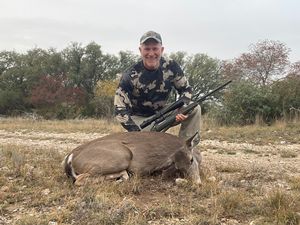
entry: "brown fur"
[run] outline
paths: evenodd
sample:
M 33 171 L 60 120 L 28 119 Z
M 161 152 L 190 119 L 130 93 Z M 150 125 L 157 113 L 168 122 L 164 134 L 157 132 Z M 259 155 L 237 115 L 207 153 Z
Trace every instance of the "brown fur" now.
M 77 175 L 72 177 L 76 180 L 76 176 L 83 174 L 88 174 L 91 176 L 104 176 L 108 179 L 111 177 L 116 178 L 115 174 L 125 171 L 143 176 L 151 174 L 157 171 L 162 171 L 168 168 L 173 164 L 177 165 L 174 158 L 178 158 L 178 162 L 180 165 L 180 169 L 188 172 L 191 167 L 191 158 L 193 158 L 192 150 L 188 149 L 184 141 L 176 136 L 170 134 L 157 132 L 131 132 L 127 133 L 118 133 L 99 138 L 84 144 L 76 148 L 68 154 L 65 160 L 65 170 L 68 176 Z M 199 177 L 199 171 L 198 166 L 189 174 L 193 173 L 192 178 L 198 180 L 197 173 Z M 195 159 L 196 163 L 200 163 Z M 71 160 L 68 159 L 71 155 Z

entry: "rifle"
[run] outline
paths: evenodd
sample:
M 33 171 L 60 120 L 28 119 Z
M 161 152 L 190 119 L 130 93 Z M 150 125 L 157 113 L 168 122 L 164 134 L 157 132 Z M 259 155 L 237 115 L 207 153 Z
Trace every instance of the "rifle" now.
M 166 131 L 170 126 L 176 122 L 176 114 L 172 113 L 170 114 L 170 112 L 174 110 L 183 106 L 184 102 L 182 98 L 181 98 L 169 106 L 165 108 L 164 108 L 148 119 L 143 122 L 140 126 L 142 129 L 146 127 L 155 121 L 155 125 L 153 126 L 151 130 L 154 131 L 160 132 L 161 131 Z M 180 112 L 181 113 L 185 115 L 186 115 L 191 111 L 199 104 L 204 101 L 207 97 L 218 91 L 222 89 L 230 83 L 233 81 L 230 81 L 232 80 L 228 81 L 222 85 L 211 91 L 202 97 L 198 99 L 197 99 L 192 103 L 183 108 Z M 165 114 L 169 114 L 169 115 L 165 116 Z

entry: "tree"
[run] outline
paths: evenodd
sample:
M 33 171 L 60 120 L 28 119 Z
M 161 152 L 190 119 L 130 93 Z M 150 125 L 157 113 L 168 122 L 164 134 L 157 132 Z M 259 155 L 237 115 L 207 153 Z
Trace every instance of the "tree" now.
M 220 61 L 216 59 L 214 59 L 205 54 L 196 54 L 188 58 L 186 65 L 185 72 L 189 80 L 190 85 L 193 87 L 193 94 L 194 92 L 193 98 L 198 98 L 198 97 L 207 93 L 218 86 L 218 85 L 222 83 L 222 81 L 220 73 Z
M 28 97 L 32 88 L 37 83 L 39 79 L 42 75 L 63 74 L 65 71 L 64 63 L 62 59 L 61 54 L 56 52 L 54 49 L 44 50 L 39 48 L 35 48 L 30 50 L 25 54 L 20 54 L 13 52 L 0 52 L 0 68 L 1 72 L 0 79 L 0 88 L 5 92 L 2 92 L 2 98 L 9 99 L 8 96 L 12 96 L 14 100 L 16 95 L 18 98 L 18 105 L 13 103 L 13 99 L 11 102 L 10 111 L 21 108 L 24 109 L 31 107 L 28 103 Z
M 215 112 L 219 121 L 219 122 L 227 124 L 235 124 L 244 125 L 251 124 L 255 123 L 257 118 L 258 118 L 267 123 L 270 123 L 276 119 L 281 116 L 280 111 L 278 107 L 276 107 L 277 103 L 275 99 L 271 90 L 254 84 L 248 81 L 244 81 L 240 82 L 231 83 L 229 91 L 225 92 L 222 104 L 218 106 L 218 110 Z
M 61 52 L 57 52 L 56 49 L 52 48 L 51 48 L 47 50 L 47 58 L 42 62 L 44 65 L 45 69 L 45 73 L 40 75 L 49 75 L 53 76 L 62 75 L 66 75 L 67 71 L 67 66 L 65 61 Z
M 250 45 L 250 53 L 243 53 L 240 57 L 236 59 L 231 62 L 225 62 L 223 65 L 223 70 L 224 76 L 232 77 L 238 80 L 248 80 L 256 85 L 265 86 L 277 79 L 283 77 L 284 73 L 287 68 L 288 63 L 289 65 L 288 57 L 290 50 L 286 45 L 278 41 L 266 40 L 259 42 L 255 44 Z
M 15 111 L 16 110 L 24 110 L 24 106 L 22 94 L 20 91 L 16 90 L 4 89 L 0 89 L 0 114 L 9 114 Z
M 289 71 L 287 75 L 289 77 L 298 77 L 299 79 L 300 75 L 300 61 L 293 63 L 291 66 Z
M 184 72 L 185 72 L 187 60 L 188 57 L 187 53 L 182 51 L 177 51 L 179 52 L 171 53 L 169 57 L 171 59 L 172 59 L 178 63 Z
M 86 91 L 88 93 L 92 96 L 94 95 L 93 90 L 98 81 L 103 78 L 103 70 L 104 72 L 103 63 L 103 55 L 101 50 L 101 46 L 95 43 L 96 42 L 91 42 L 85 47 L 84 54 L 82 57 L 81 64 L 82 65 L 80 70 L 78 76 L 80 76 L 81 82 L 80 80 L 81 85 Z
M 21 55 L 15 52 L 11 52 L 5 51 L 0 53 L 0 89 L 3 90 L 8 89 L 12 90 L 19 82 L 23 82 L 23 77 L 22 73 L 19 75 L 18 71 L 22 64 Z
M 82 87 L 88 94 L 90 99 L 92 99 L 94 95 L 93 90 L 99 80 L 113 79 L 115 78 L 119 68 L 118 61 L 118 57 L 108 54 L 103 54 L 101 50 L 101 46 L 94 42 L 90 42 L 86 47 L 82 47 L 81 44 L 76 43 L 72 43 L 72 45 L 63 51 L 64 56 L 66 60 L 67 66 L 67 70 L 68 78 L 71 83 L 74 87 Z
M 120 51 L 119 54 L 119 60 L 118 65 L 119 63 L 119 69 L 118 67 L 119 72 L 122 72 L 128 69 L 138 61 L 139 57 L 139 56 L 130 51 Z
M 281 116 L 285 116 L 285 119 L 288 114 L 289 114 L 295 111 L 300 112 L 300 79 L 299 70 L 297 74 L 295 70 L 295 73 L 291 73 L 283 79 L 277 81 L 272 84 L 271 89 L 273 94 L 273 98 L 276 102 L 276 105 L 273 106 L 277 108 L 281 111 Z
M 8 90 L 13 90 L 17 92 L 20 92 L 24 99 L 25 98 L 26 98 L 30 89 L 34 84 L 33 83 L 38 75 L 37 72 L 41 70 L 39 69 L 37 65 L 32 62 L 35 61 L 38 56 L 33 53 L 29 51 L 28 50 L 28 54 L 14 54 L 14 62 L 9 65 L 11 66 L 7 66 L 5 70 L 2 72 L 0 80 L 0 86 L 3 90 L 7 89 Z
M 82 79 L 81 73 L 82 59 L 85 51 L 81 44 L 74 42 L 75 43 L 71 43 L 71 45 L 62 51 L 63 57 L 66 63 L 67 69 L 67 76 L 72 85 L 76 87 L 81 87 L 83 78 Z
M 76 116 L 80 113 L 80 108 L 85 102 L 85 93 L 80 87 L 76 87 L 68 86 L 68 84 L 66 76 L 60 76 L 62 75 L 54 76 L 47 75 L 45 76 L 41 76 L 39 81 L 35 87 L 31 91 L 30 102 L 44 117 L 49 118 L 57 118 L 62 119 L 71 117 L 72 118 Z
M 30 98 L 31 102 L 34 106 L 43 106 L 47 107 L 63 103 L 70 105 L 80 105 L 84 103 L 85 97 L 83 90 L 78 87 L 71 87 L 67 85 L 66 76 L 51 76 L 42 76 L 39 81 L 37 85 L 32 89 Z
M 113 116 L 114 104 L 113 106 L 115 92 L 117 88 L 118 82 L 118 80 L 114 79 L 116 80 L 103 80 L 98 82 L 94 92 L 95 96 L 93 100 L 92 100 L 89 108 L 90 112 L 88 113 L 92 114 L 97 117 L 111 117 Z
M 13 51 L 2 51 L 4 52 L 0 52 L 0 76 L 5 72 L 13 67 L 17 66 L 16 65 L 17 58 L 20 56 L 19 54 Z
M 115 55 L 105 54 L 103 60 L 103 75 L 101 80 L 111 80 L 115 79 L 117 75 L 120 71 L 120 66 L 119 62 L 118 57 L 114 56 Z
M 205 54 L 200 54 L 200 53 L 193 55 L 189 56 L 186 52 L 178 52 L 172 53 L 169 57 L 177 62 L 180 66 L 187 77 L 189 82 L 193 89 L 193 99 L 198 98 L 202 95 L 207 93 L 218 86 L 222 81 L 220 71 L 221 65 L 219 60 L 212 58 Z M 218 96 L 217 92 L 214 96 Z M 176 93 L 174 94 L 177 99 Z M 175 100 L 171 97 L 172 101 Z

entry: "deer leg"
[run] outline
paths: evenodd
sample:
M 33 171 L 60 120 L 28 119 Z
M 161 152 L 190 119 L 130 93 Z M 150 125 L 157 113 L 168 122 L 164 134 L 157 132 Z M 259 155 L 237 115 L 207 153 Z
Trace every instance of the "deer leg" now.
M 105 175 L 105 179 L 108 180 L 113 179 L 117 179 L 128 180 L 129 178 L 129 176 L 126 170 L 124 170 L 120 172 L 107 175 Z
M 126 170 L 123 170 L 123 171 L 116 173 L 106 175 L 98 176 L 97 177 L 93 176 L 93 183 L 98 183 L 99 181 L 108 180 L 119 179 L 124 180 L 128 180 L 129 178 L 129 176 Z M 76 177 L 76 181 L 73 183 L 77 186 L 81 186 L 85 184 L 90 180 L 91 176 L 92 175 L 88 173 L 85 173 L 81 174 Z
M 175 178 L 178 172 L 178 170 L 174 167 L 176 166 L 172 165 L 170 167 L 162 171 L 162 179 L 167 180 L 171 180 L 169 179 Z
M 90 174 L 88 173 L 84 173 L 82 174 L 81 174 L 76 177 L 76 181 L 73 183 L 77 186 L 81 186 L 85 184 L 90 176 Z

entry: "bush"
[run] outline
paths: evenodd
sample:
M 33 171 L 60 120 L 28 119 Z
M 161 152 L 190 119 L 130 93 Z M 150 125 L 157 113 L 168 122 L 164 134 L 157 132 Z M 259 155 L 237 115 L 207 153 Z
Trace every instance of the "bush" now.
M 244 81 L 239 83 L 232 84 L 230 91 L 225 94 L 223 101 L 221 105 L 215 107 L 213 111 L 215 116 L 221 124 L 238 124 L 243 125 L 252 124 L 256 122 L 258 116 L 266 123 L 270 123 L 276 119 L 281 115 L 280 111 L 278 107 L 276 107 L 278 103 L 273 99 L 275 99 L 271 90 L 268 86 L 260 87 Z
M 94 90 L 95 96 L 85 108 L 82 113 L 85 116 L 89 116 L 110 118 L 113 117 L 114 113 L 114 103 L 113 105 L 115 92 L 118 84 L 118 80 L 102 80 L 97 83 L 97 84 Z
M 66 77 L 62 76 L 42 76 L 39 81 L 37 85 L 31 91 L 30 99 L 30 103 L 35 107 L 37 113 L 47 119 L 70 119 L 78 117 L 81 113 L 81 109 L 85 102 L 86 96 L 85 92 L 79 87 L 74 87 L 66 85 L 68 83 Z
M 273 107 L 275 107 L 280 111 L 282 116 L 286 119 L 288 120 L 292 120 L 299 116 L 300 112 L 300 76 L 289 76 L 284 79 L 276 82 L 271 86 L 272 92 L 273 97 L 276 102 L 276 106 Z
M 25 107 L 24 104 L 22 95 L 20 91 L 12 90 L 0 90 L 0 113 L 3 114 L 11 114 L 13 111 L 24 110 Z
M 49 107 L 40 107 L 34 110 L 36 114 L 40 115 L 41 116 L 45 119 L 57 119 L 61 120 L 66 119 L 73 119 L 77 118 L 81 116 L 81 107 L 80 107 L 73 105 L 61 104 L 57 104 L 57 105 Z
M 93 116 L 98 118 L 102 117 L 109 118 L 113 117 L 114 111 L 114 106 L 113 104 L 114 98 L 110 96 L 98 96 L 93 99 L 87 107 L 83 110 L 82 115 L 85 116 Z

